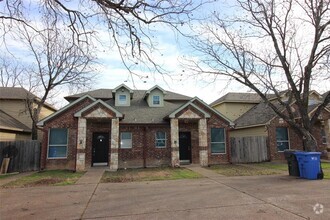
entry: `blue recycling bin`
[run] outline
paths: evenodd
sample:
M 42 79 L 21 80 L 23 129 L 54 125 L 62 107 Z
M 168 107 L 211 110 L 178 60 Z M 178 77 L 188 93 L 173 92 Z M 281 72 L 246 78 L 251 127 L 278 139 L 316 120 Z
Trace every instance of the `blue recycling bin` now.
M 321 173 L 320 160 L 321 153 L 319 152 L 297 152 L 293 153 L 295 154 L 298 161 L 299 169 L 300 173 L 300 177 L 303 178 L 313 180 L 318 179 L 318 174 Z

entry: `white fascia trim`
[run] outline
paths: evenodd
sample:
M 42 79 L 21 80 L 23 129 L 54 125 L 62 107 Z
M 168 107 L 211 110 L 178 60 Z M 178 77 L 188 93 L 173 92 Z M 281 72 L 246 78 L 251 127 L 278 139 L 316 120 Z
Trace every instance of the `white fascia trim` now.
M 56 112 L 55 112 L 52 114 L 43 119 L 37 123 L 37 126 L 42 126 L 40 127 L 44 126 L 44 123 L 50 119 L 56 116 L 70 108 L 77 103 L 78 103 L 86 98 L 88 98 L 92 100 L 92 101 L 96 101 L 96 99 L 87 94 L 72 102 L 67 105 Z
M 188 102 L 182 106 L 180 107 L 168 116 L 170 117 L 168 118 L 175 118 L 175 115 L 183 109 L 190 105 L 191 106 L 195 108 L 197 110 L 204 114 L 205 118 L 210 118 L 210 115 L 206 112 L 201 109 L 197 106 L 191 102 L 190 101 Z
M 82 109 L 74 114 L 75 117 L 81 117 L 82 113 L 86 111 L 94 106 L 98 104 L 102 104 L 105 107 L 111 111 L 113 111 L 116 115 L 117 118 L 119 118 L 123 117 L 123 114 L 118 111 L 111 106 L 106 103 L 105 102 L 101 100 L 98 100 L 94 102 Z
M 192 102 L 196 100 L 203 104 L 204 105 L 210 110 L 212 111 L 219 116 L 223 118 L 228 122 L 229 122 L 230 126 L 234 126 L 236 124 L 233 122 L 228 118 L 219 112 L 215 109 L 211 107 L 206 103 L 202 100 L 197 97 L 195 97 L 191 100 L 189 101 Z

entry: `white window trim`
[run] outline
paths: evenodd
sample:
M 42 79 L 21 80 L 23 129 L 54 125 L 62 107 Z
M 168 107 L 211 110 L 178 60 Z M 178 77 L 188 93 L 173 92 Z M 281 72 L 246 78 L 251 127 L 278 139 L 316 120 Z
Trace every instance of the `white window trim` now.
M 289 128 L 287 127 L 276 127 L 275 130 L 275 134 L 276 144 L 276 148 L 277 152 L 282 153 L 280 152 L 285 152 L 283 151 L 278 151 L 277 146 L 277 141 L 278 143 L 276 135 L 276 129 L 279 128 L 286 128 L 287 130 L 288 140 L 286 141 L 278 141 L 281 142 L 288 142 L 288 150 L 292 149 L 291 148 L 290 143 L 290 137 Z
M 327 138 L 328 140 L 327 135 L 325 131 L 324 127 L 322 127 L 321 130 L 321 141 L 323 145 L 326 145 L 328 141 Z M 323 141 L 324 139 L 325 141 L 326 142 Z
M 163 131 L 156 131 L 155 136 L 155 147 L 158 148 L 166 148 L 167 144 L 167 133 Z M 163 139 L 157 139 L 157 132 L 161 132 L 165 133 L 165 138 Z M 165 140 L 165 146 L 157 146 L 157 140 Z
M 55 129 L 53 128 L 49 128 L 48 131 L 48 138 L 47 153 L 47 159 L 53 160 L 60 159 L 67 159 L 68 153 L 68 147 L 69 133 L 69 129 L 67 128 L 58 128 L 61 129 L 66 129 L 67 131 L 67 144 L 65 145 L 55 145 L 58 146 L 66 146 L 66 156 L 64 157 L 49 157 L 49 152 L 50 142 L 49 144 L 50 140 L 50 133 L 51 129 Z
M 220 129 L 224 129 L 224 142 L 211 142 L 210 140 L 210 147 L 211 155 L 220 155 L 227 154 L 227 150 L 226 137 L 226 132 L 225 128 L 217 128 Z M 212 153 L 212 143 L 224 143 L 225 147 L 225 152 L 223 153 Z M 215 126 L 214 128 L 216 128 Z M 211 134 L 211 131 L 210 132 Z
M 120 145 L 120 149 L 132 149 L 133 147 L 133 137 L 132 132 L 126 131 L 124 131 L 120 133 L 120 142 L 121 140 Z M 122 147 L 122 138 L 123 140 L 122 135 L 124 133 L 130 133 L 131 146 L 129 147 Z
M 127 95 L 125 94 L 119 94 L 118 97 L 118 103 L 119 105 L 123 105 L 127 104 Z M 120 100 L 120 96 L 125 96 L 125 102 L 124 102 Z
M 152 105 L 155 106 L 160 106 L 161 104 L 161 99 L 160 95 L 153 95 L 152 98 Z M 158 101 L 160 102 L 157 104 L 154 103 L 154 97 L 158 97 L 160 99 Z

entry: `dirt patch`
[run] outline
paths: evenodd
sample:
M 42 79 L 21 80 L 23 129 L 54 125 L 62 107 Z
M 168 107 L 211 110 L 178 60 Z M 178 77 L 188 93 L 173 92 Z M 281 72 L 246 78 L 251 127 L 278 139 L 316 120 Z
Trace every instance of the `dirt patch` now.
M 166 171 L 163 171 L 159 170 L 161 171 L 156 171 L 152 172 L 144 171 L 138 173 L 138 176 L 141 178 L 146 178 L 151 176 L 156 177 L 167 177 L 171 175 L 170 173 Z

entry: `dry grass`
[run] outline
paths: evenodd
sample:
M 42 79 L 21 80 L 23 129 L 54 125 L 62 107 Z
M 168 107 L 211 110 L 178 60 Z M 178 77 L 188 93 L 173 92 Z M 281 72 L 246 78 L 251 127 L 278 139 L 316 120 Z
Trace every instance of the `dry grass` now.
M 101 182 L 105 183 L 108 182 L 118 183 L 121 182 L 146 181 L 166 180 L 185 179 L 190 179 L 201 178 L 202 176 L 190 170 L 182 168 L 147 168 L 145 169 L 133 169 L 119 170 L 116 172 L 105 172 L 102 177 Z

